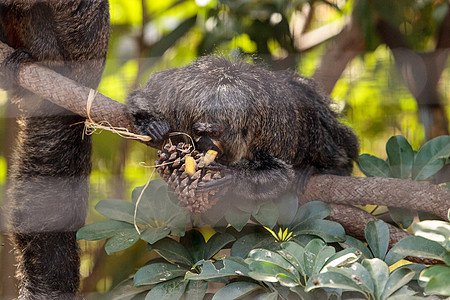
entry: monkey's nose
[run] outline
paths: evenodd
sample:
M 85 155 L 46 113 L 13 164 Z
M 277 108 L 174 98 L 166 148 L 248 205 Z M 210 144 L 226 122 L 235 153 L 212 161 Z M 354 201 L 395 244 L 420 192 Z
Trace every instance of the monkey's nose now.
M 213 150 L 217 151 L 219 155 L 222 153 L 222 150 L 219 142 L 212 139 L 208 137 L 201 137 L 196 143 L 196 149 L 200 151 L 201 152 L 205 152 L 209 150 Z

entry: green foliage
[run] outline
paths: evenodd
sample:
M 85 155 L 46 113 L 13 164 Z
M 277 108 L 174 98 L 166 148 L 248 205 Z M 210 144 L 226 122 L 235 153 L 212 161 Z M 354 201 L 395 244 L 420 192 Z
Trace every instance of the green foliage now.
M 394 136 L 386 143 L 386 151 L 388 159 L 385 162 L 383 159 L 367 154 L 362 154 L 359 158 L 359 169 L 368 177 L 376 177 L 409 178 L 418 181 L 434 181 L 433 176 L 442 169 L 445 165 L 450 163 L 450 136 L 440 136 L 429 141 L 421 147 L 417 153 L 413 150 L 411 146 L 405 138 L 401 136 Z M 414 213 L 406 209 L 402 208 L 389 207 L 389 211 L 392 218 L 400 227 L 405 228 L 409 227 L 412 223 L 414 218 Z M 423 213 L 418 215 L 422 219 Z
M 400 255 L 422 257 L 443 261 L 446 265 L 438 265 L 432 266 L 424 270 L 420 273 L 419 282 L 425 289 L 426 294 L 434 294 L 446 296 L 450 296 L 450 287 L 448 283 L 448 279 L 450 274 L 450 223 L 441 221 L 425 221 L 414 224 L 413 228 L 416 235 L 402 240 L 395 245 L 392 250 Z

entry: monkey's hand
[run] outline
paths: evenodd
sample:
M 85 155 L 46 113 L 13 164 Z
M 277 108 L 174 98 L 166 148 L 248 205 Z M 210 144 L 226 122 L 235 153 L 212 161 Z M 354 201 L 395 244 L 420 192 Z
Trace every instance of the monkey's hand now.
M 135 123 L 134 125 L 137 130 L 140 134 L 150 136 L 153 142 L 157 142 L 163 140 L 167 137 L 169 130 L 169 125 L 166 121 L 162 120 L 155 120 L 148 114 L 140 112 L 142 113 L 134 114 L 135 119 Z
M 220 196 L 221 194 L 225 193 L 232 184 L 234 179 L 231 169 L 224 165 L 214 161 L 207 166 L 207 170 L 218 171 L 221 173 L 222 177 L 217 179 L 212 180 L 207 182 L 200 182 L 197 187 L 196 193 L 203 193 L 215 190 L 219 192 L 216 195 Z
M 8 56 L 5 59 L 0 66 L 0 88 L 5 90 L 9 90 L 14 89 L 18 87 L 17 76 L 20 68 L 23 63 L 30 62 L 34 61 L 31 54 L 28 50 L 24 49 L 17 49 Z
M 233 186 L 233 193 L 244 198 L 251 199 L 264 200 L 271 199 L 285 192 L 291 188 L 294 177 L 294 173 L 292 166 L 281 160 L 268 155 L 260 154 L 255 156 L 256 160 L 247 160 L 243 159 L 228 166 L 221 165 L 217 163 L 213 163 L 207 167 L 216 170 L 220 170 L 222 174 L 225 173 L 225 177 L 209 182 L 199 184 L 199 192 Z

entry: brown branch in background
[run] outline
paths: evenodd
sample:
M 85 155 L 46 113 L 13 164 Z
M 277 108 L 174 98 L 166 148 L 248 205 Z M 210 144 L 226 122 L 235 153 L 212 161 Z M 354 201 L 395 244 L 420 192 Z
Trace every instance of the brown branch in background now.
M 365 49 L 365 44 L 363 36 L 353 16 L 352 16 L 350 20 L 340 33 L 331 41 L 321 59 L 320 63 L 313 76 L 313 79 L 319 83 L 324 91 L 328 94 L 332 93 L 333 88 L 348 64 L 360 53 Z
M 447 217 L 450 201 L 450 190 L 438 186 L 433 184 L 402 179 L 373 177 L 368 178 L 364 177 L 354 177 L 330 175 L 320 175 L 316 176 L 312 176 L 309 180 L 304 194 L 299 196 L 301 203 L 312 201 L 322 201 L 328 203 L 348 205 L 360 204 L 363 205 L 377 205 L 392 206 L 427 212 L 434 214 L 445 220 Z M 360 224 L 359 219 L 353 218 L 354 223 Z
M 65 108 L 79 115 L 87 118 L 87 101 L 90 89 L 62 76 L 55 72 L 37 64 L 24 64 L 20 69 L 18 76 L 18 81 L 21 86 L 38 95 L 51 101 L 56 104 Z M 103 95 L 98 93 L 94 101 L 90 111 L 90 115 L 93 120 L 97 122 L 106 121 L 114 127 L 120 127 L 125 128 L 134 133 L 134 128 L 131 122 L 128 118 L 128 111 L 126 106 Z M 13 52 L 13 49 L 4 43 L 0 43 L 0 61 L 3 61 L 7 56 Z

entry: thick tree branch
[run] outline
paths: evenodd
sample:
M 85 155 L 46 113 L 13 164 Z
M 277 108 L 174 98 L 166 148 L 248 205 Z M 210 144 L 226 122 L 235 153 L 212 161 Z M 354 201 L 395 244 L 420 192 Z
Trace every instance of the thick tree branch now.
M 37 64 L 24 64 L 21 68 L 18 74 L 18 80 L 20 85 L 26 89 L 46 99 L 79 115 L 87 118 L 87 102 L 90 89 L 79 84 L 49 69 L 43 67 Z M 90 110 L 90 115 L 93 120 L 97 122 L 108 121 L 112 126 L 126 128 L 133 132 L 134 128 L 128 117 L 126 106 L 103 95 L 98 93 Z M 12 48 L 5 44 L 0 42 L 0 62 L 13 52 Z
M 344 205 L 352 205 L 356 204 L 367 205 L 371 204 L 376 205 L 392 206 L 420 211 L 425 211 L 436 215 L 443 219 L 447 219 L 447 212 L 450 206 L 450 190 L 429 183 L 419 182 L 404 179 L 371 177 L 372 178 L 360 177 L 343 177 L 332 175 L 320 175 L 316 176 L 312 176 L 309 180 L 304 194 L 299 196 L 302 202 L 306 202 L 318 200 L 329 203 Z M 360 223 L 358 219 L 353 218 L 355 223 Z

